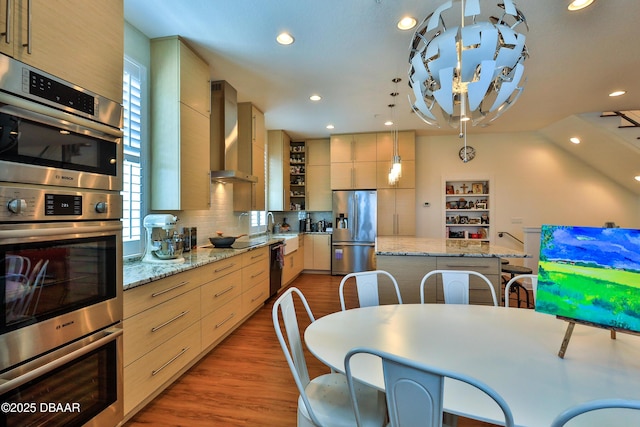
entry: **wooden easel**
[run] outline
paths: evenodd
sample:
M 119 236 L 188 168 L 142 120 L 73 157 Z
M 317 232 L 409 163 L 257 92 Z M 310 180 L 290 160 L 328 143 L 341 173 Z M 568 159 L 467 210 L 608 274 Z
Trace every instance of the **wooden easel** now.
M 557 319 L 563 320 L 568 322 L 567 330 L 566 331 L 558 355 L 560 358 L 564 358 L 565 353 L 573 331 L 575 324 L 579 324 L 592 327 L 596 327 L 602 329 L 606 329 L 610 330 L 610 339 L 616 339 L 616 332 L 618 331 L 624 333 L 635 335 L 640 335 L 640 333 L 632 331 L 619 329 L 614 327 L 602 325 L 594 323 L 581 320 L 573 319 L 561 316 L 556 316 Z

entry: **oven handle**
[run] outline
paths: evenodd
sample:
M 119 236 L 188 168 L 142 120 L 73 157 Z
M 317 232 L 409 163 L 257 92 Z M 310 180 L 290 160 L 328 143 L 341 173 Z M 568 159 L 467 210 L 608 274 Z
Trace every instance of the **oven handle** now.
M 36 368 L 23 375 L 17 377 L 0 384 L 0 395 L 10 391 L 26 383 L 50 372 L 94 350 L 119 338 L 123 333 L 123 329 L 119 328 L 113 328 L 103 331 L 105 336 L 74 351 Z
M 122 131 L 118 129 L 58 110 L 17 97 L 4 92 L 0 92 L 0 111 L 9 114 L 58 128 L 61 128 L 78 133 L 91 136 L 112 142 L 117 142 L 122 136 Z
M 50 236 L 65 236 L 71 234 L 81 234 L 101 232 L 100 233 L 116 231 L 114 232 L 120 232 L 122 229 L 122 223 L 119 221 L 109 221 L 115 224 L 112 225 L 98 225 L 92 226 L 84 225 L 80 227 L 48 228 L 29 229 L 29 230 L 22 229 L 0 230 L 0 239 L 37 237 Z

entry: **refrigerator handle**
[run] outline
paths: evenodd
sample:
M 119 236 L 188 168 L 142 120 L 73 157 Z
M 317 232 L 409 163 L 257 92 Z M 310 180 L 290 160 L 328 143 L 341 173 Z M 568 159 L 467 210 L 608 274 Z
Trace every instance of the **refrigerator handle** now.
M 355 202 L 354 205 L 354 213 L 353 228 L 354 240 L 359 240 L 358 232 L 359 228 L 358 220 L 359 216 L 359 208 L 358 210 L 359 204 L 358 195 L 356 192 L 354 195 Z

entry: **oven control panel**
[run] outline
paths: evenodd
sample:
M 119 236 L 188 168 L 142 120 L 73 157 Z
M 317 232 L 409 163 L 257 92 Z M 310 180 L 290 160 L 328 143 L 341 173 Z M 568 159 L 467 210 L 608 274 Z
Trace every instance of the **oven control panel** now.
M 20 185 L 0 186 L 0 222 L 64 221 L 95 220 L 99 219 L 106 220 L 119 220 L 122 215 L 122 196 L 117 192 L 109 192 L 86 190 L 76 191 L 51 187 Z

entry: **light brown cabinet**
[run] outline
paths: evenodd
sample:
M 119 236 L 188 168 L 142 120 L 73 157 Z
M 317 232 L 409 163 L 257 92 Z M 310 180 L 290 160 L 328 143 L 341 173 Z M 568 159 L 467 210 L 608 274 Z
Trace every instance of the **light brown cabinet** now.
M 166 383 L 201 352 L 200 329 L 200 287 L 206 279 L 193 269 L 128 291 L 124 293 L 123 347 L 124 361 L 124 407 L 125 415 L 134 410 L 164 387 Z
M 306 202 L 308 211 L 332 211 L 332 198 L 330 174 L 330 139 L 306 140 L 307 163 L 306 172 Z
M 242 310 L 243 316 L 248 315 L 260 307 L 269 296 L 269 247 L 264 247 L 246 253 L 242 255 Z
M 304 269 L 304 251 L 305 249 L 303 236 L 299 236 L 298 249 L 284 256 L 284 264 L 282 272 L 282 286 L 285 286 L 292 282 Z
M 208 209 L 210 197 L 210 122 L 209 117 L 210 107 L 209 70 L 208 65 L 177 36 L 151 40 L 151 174 L 151 209 L 156 210 L 185 210 Z
M 254 105 L 250 103 L 238 103 L 238 170 L 249 172 L 259 180 L 255 183 L 234 183 L 234 211 L 265 210 L 266 202 L 265 175 L 266 163 L 265 150 L 266 134 L 264 114 Z
M 195 363 L 265 303 L 269 295 L 269 247 L 262 247 L 228 258 L 176 274 L 124 292 L 124 407 L 126 420 L 169 385 L 183 372 Z
M 471 270 L 479 272 L 490 279 L 499 302 L 502 297 L 500 281 L 500 273 L 501 269 L 500 258 L 496 257 L 424 256 L 377 255 L 377 268 L 387 271 L 395 277 L 398 283 L 404 303 L 420 303 L 420 297 L 419 285 L 423 276 L 429 272 L 436 269 L 455 270 Z M 492 296 L 485 283 L 480 283 L 478 278 L 472 277 L 470 283 L 470 303 L 492 305 Z M 444 301 L 441 278 L 437 276 L 428 279 L 425 289 L 425 300 L 429 303 L 443 303 Z M 396 297 L 386 291 L 380 295 L 381 303 L 394 303 Z
M 327 234 L 305 234 L 303 238 L 304 240 L 304 270 L 319 271 L 330 271 L 331 267 L 331 235 Z
M 1 0 L 0 5 L 0 27 L 4 31 L 0 40 L 0 52 L 51 74 L 57 77 L 118 102 L 122 103 L 122 80 L 124 49 L 123 0 L 67 0 L 60 2 L 45 0 Z
M 387 235 L 415 235 L 416 225 L 415 202 L 416 204 L 415 189 L 379 189 L 377 192 L 377 222 L 378 235 L 382 236 Z
M 330 167 L 331 183 L 331 189 L 376 189 L 376 133 L 360 134 L 332 135 L 330 143 L 331 169 Z
M 291 141 L 289 135 L 284 130 L 268 130 L 268 158 L 269 170 L 268 174 L 269 178 L 267 207 L 271 211 L 289 211 L 290 209 L 290 144 Z

